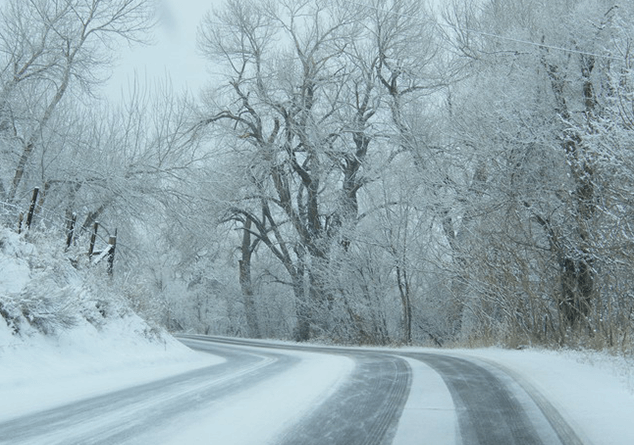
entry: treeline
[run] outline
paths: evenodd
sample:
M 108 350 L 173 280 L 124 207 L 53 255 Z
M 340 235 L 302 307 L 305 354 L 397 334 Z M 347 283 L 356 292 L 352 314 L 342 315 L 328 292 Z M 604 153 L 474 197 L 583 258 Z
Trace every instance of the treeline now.
M 141 310 L 172 328 L 220 334 L 378 344 L 401 343 L 578 346 L 631 350 L 634 312 L 632 273 L 632 132 L 634 121 L 631 45 L 634 34 L 634 5 L 599 0 L 542 2 L 460 1 L 434 9 L 416 0 L 229 1 L 202 19 L 198 42 L 215 75 L 196 101 L 177 98 L 168 92 L 135 96 L 124 108 L 86 111 L 77 97 L 88 103 L 112 45 L 96 36 L 109 27 L 108 38 L 140 39 L 150 23 L 145 1 L 92 2 L 93 12 L 82 1 L 12 1 L 3 11 L 3 45 L 14 42 L 2 52 L 2 155 L 0 197 L 15 202 L 35 185 L 44 187 L 49 205 L 84 214 L 88 226 L 96 218 L 117 218 L 123 240 L 120 280 L 136 280 L 139 289 L 130 296 Z M 28 11 L 41 28 L 8 34 Z

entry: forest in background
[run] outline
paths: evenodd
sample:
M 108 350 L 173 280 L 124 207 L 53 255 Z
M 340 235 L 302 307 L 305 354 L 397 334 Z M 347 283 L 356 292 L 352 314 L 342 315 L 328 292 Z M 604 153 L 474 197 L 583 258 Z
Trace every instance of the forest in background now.
M 154 21 L 153 0 L 7 0 L 0 8 L 0 217 L 6 227 L 17 228 L 16 208 L 27 208 L 35 186 L 41 190 L 33 231 L 61 232 L 75 213 L 78 229 L 87 233 L 97 220 L 105 228 L 118 228 L 117 259 L 110 286 L 120 290 L 139 313 L 174 331 L 357 344 L 501 345 L 605 348 L 631 354 L 634 329 L 634 233 L 631 224 L 634 208 L 634 75 L 633 71 L 634 3 L 613 1 L 463 0 L 434 9 L 417 0 L 244 0 L 228 0 L 201 20 L 198 43 L 211 71 L 208 88 L 180 97 L 167 87 L 137 91 L 121 105 L 111 105 L 99 95 L 121 45 L 149 42 Z

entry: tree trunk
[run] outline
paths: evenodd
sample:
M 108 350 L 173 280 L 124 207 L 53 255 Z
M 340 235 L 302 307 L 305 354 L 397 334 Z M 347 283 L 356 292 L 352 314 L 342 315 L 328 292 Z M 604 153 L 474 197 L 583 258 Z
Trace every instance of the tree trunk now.
M 43 130 L 51 119 L 56 108 L 64 96 L 69 85 L 71 69 L 72 59 L 70 57 L 65 68 L 64 75 L 54 97 L 48 105 L 36 129 L 30 136 L 24 146 L 16 168 L 10 191 L 8 197 L 8 202 L 13 202 L 15 198 L 24 175 L 27 164 L 33 152 L 36 140 L 41 134 Z
M 561 275 L 562 287 L 562 300 L 560 305 L 560 309 L 565 320 L 568 326 L 575 326 L 583 319 L 588 316 L 590 310 L 592 299 L 592 295 L 594 288 L 594 277 L 591 266 L 584 259 L 576 260 L 569 258 L 565 258 L 562 265 Z
M 255 307 L 253 286 L 251 276 L 251 258 L 254 247 L 251 242 L 251 229 L 252 221 L 248 219 L 244 222 L 243 231 L 243 235 L 241 249 L 241 259 L 239 262 L 239 279 L 243 296 L 244 309 L 248 327 L 249 337 L 254 338 L 261 338 L 261 334 L 257 316 L 256 305 Z
M 583 131 L 590 131 L 574 127 L 564 129 L 561 139 L 561 145 L 570 167 L 571 176 L 575 184 L 575 192 L 573 196 L 573 211 L 578 239 L 572 240 L 572 247 L 568 247 L 568 252 L 574 252 L 573 256 L 564 252 L 560 264 L 561 295 L 560 310 L 568 326 L 573 326 L 588 315 L 592 302 L 595 278 L 592 263 L 590 247 L 591 234 L 588 225 L 593 218 L 595 197 L 594 170 L 586 155 L 582 137 Z M 583 55 L 581 59 L 581 74 L 583 81 L 582 93 L 584 101 L 586 122 L 593 118 L 596 101 L 591 76 L 594 65 L 594 57 Z M 545 64 L 557 105 L 556 111 L 564 122 L 571 122 L 572 118 L 564 93 L 565 78 L 560 74 L 558 67 L 550 64 Z
M 296 313 L 297 321 L 294 336 L 296 341 L 303 342 L 310 340 L 311 336 L 311 325 L 312 315 L 311 306 L 306 296 L 303 279 L 303 273 L 294 278 L 294 291 L 296 299 Z
M 410 293 L 409 288 L 409 284 L 407 280 L 407 272 L 397 265 L 396 269 L 398 286 L 401 298 L 403 315 L 404 342 L 409 345 L 412 341 L 412 313 Z

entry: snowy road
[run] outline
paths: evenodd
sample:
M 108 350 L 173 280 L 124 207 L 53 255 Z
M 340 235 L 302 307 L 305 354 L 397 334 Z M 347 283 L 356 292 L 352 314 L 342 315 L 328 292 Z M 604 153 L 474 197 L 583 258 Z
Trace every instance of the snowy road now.
M 279 373 L 284 369 L 294 366 L 299 359 L 291 355 L 265 351 L 247 354 L 227 348 L 209 346 L 208 350 L 225 359 L 223 363 L 165 379 L 25 416 L 0 424 L 0 443 L 15 444 L 27 443 L 40 444 L 103 444 L 146 443 L 144 437 L 148 432 L 167 421 L 179 418 L 190 412 L 202 409 L 215 401 L 220 400 L 237 391 L 247 391 L 264 380 Z
M 237 444 L 396 444 L 553 444 L 574 445 L 582 443 L 550 402 L 519 375 L 482 360 L 438 353 L 298 346 L 226 339 L 182 338 L 189 347 L 221 357 L 221 363 L 161 380 L 0 422 L 0 444 Z
M 535 389 L 517 375 L 512 376 L 498 367 L 484 363 L 475 363 L 471 360 L 438 354 L 419 353 L 408 355 L 428 365 L 440 375 L 449 391 L 457 414 L 458 434 L 463 444 L 503 444 L 508 445 L 547 444 L 582 445 L 581 441 L 553 406 Z

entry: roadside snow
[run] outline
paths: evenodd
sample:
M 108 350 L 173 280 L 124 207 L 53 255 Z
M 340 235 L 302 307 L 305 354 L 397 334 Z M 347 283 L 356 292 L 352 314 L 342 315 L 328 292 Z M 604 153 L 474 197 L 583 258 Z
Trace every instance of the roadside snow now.
M 600 445 L 627 445 L 634 444 L 634 429 L 631 424 L 634 419 L 634 396 L 633 392 L 634 359 L 617 358 L 604 353 L 567 351 L 539 351 L 535 350 L 513 351 L 497 349 L 473 350 L 453 351 L 452 354 L 483 359 L 499 364 L 519 374 L 544 395 L 549 400 L 585 443 Z
M 127 306 L 125 301 L 107 286 L 96 290 L 86 283 L 82 274 L 72 266 L 68 258 L 54 246 L 36 246 L 10 230 L 0 227 L 0 401 L 0 421 L 92 396 L 155 380 L 223 361 L 215 356 L 193 352 L 165 333 L 151 328 Z
M 149 340 L 143 333 L 144 324 L 137 316 L 130 316 L 110 323 L 98 332 L 92 325 L 86 324 L 62 333 L 54 338 L 41 335 L 34 335 L 26 339 L 21 339 L 7 335 L 6 323 L 0 322 L 0 422 L 63 404 L 156 380 L 176 374 L 222 362 L 222 358 L 192 351 L 167 335 L 159 339 Z

